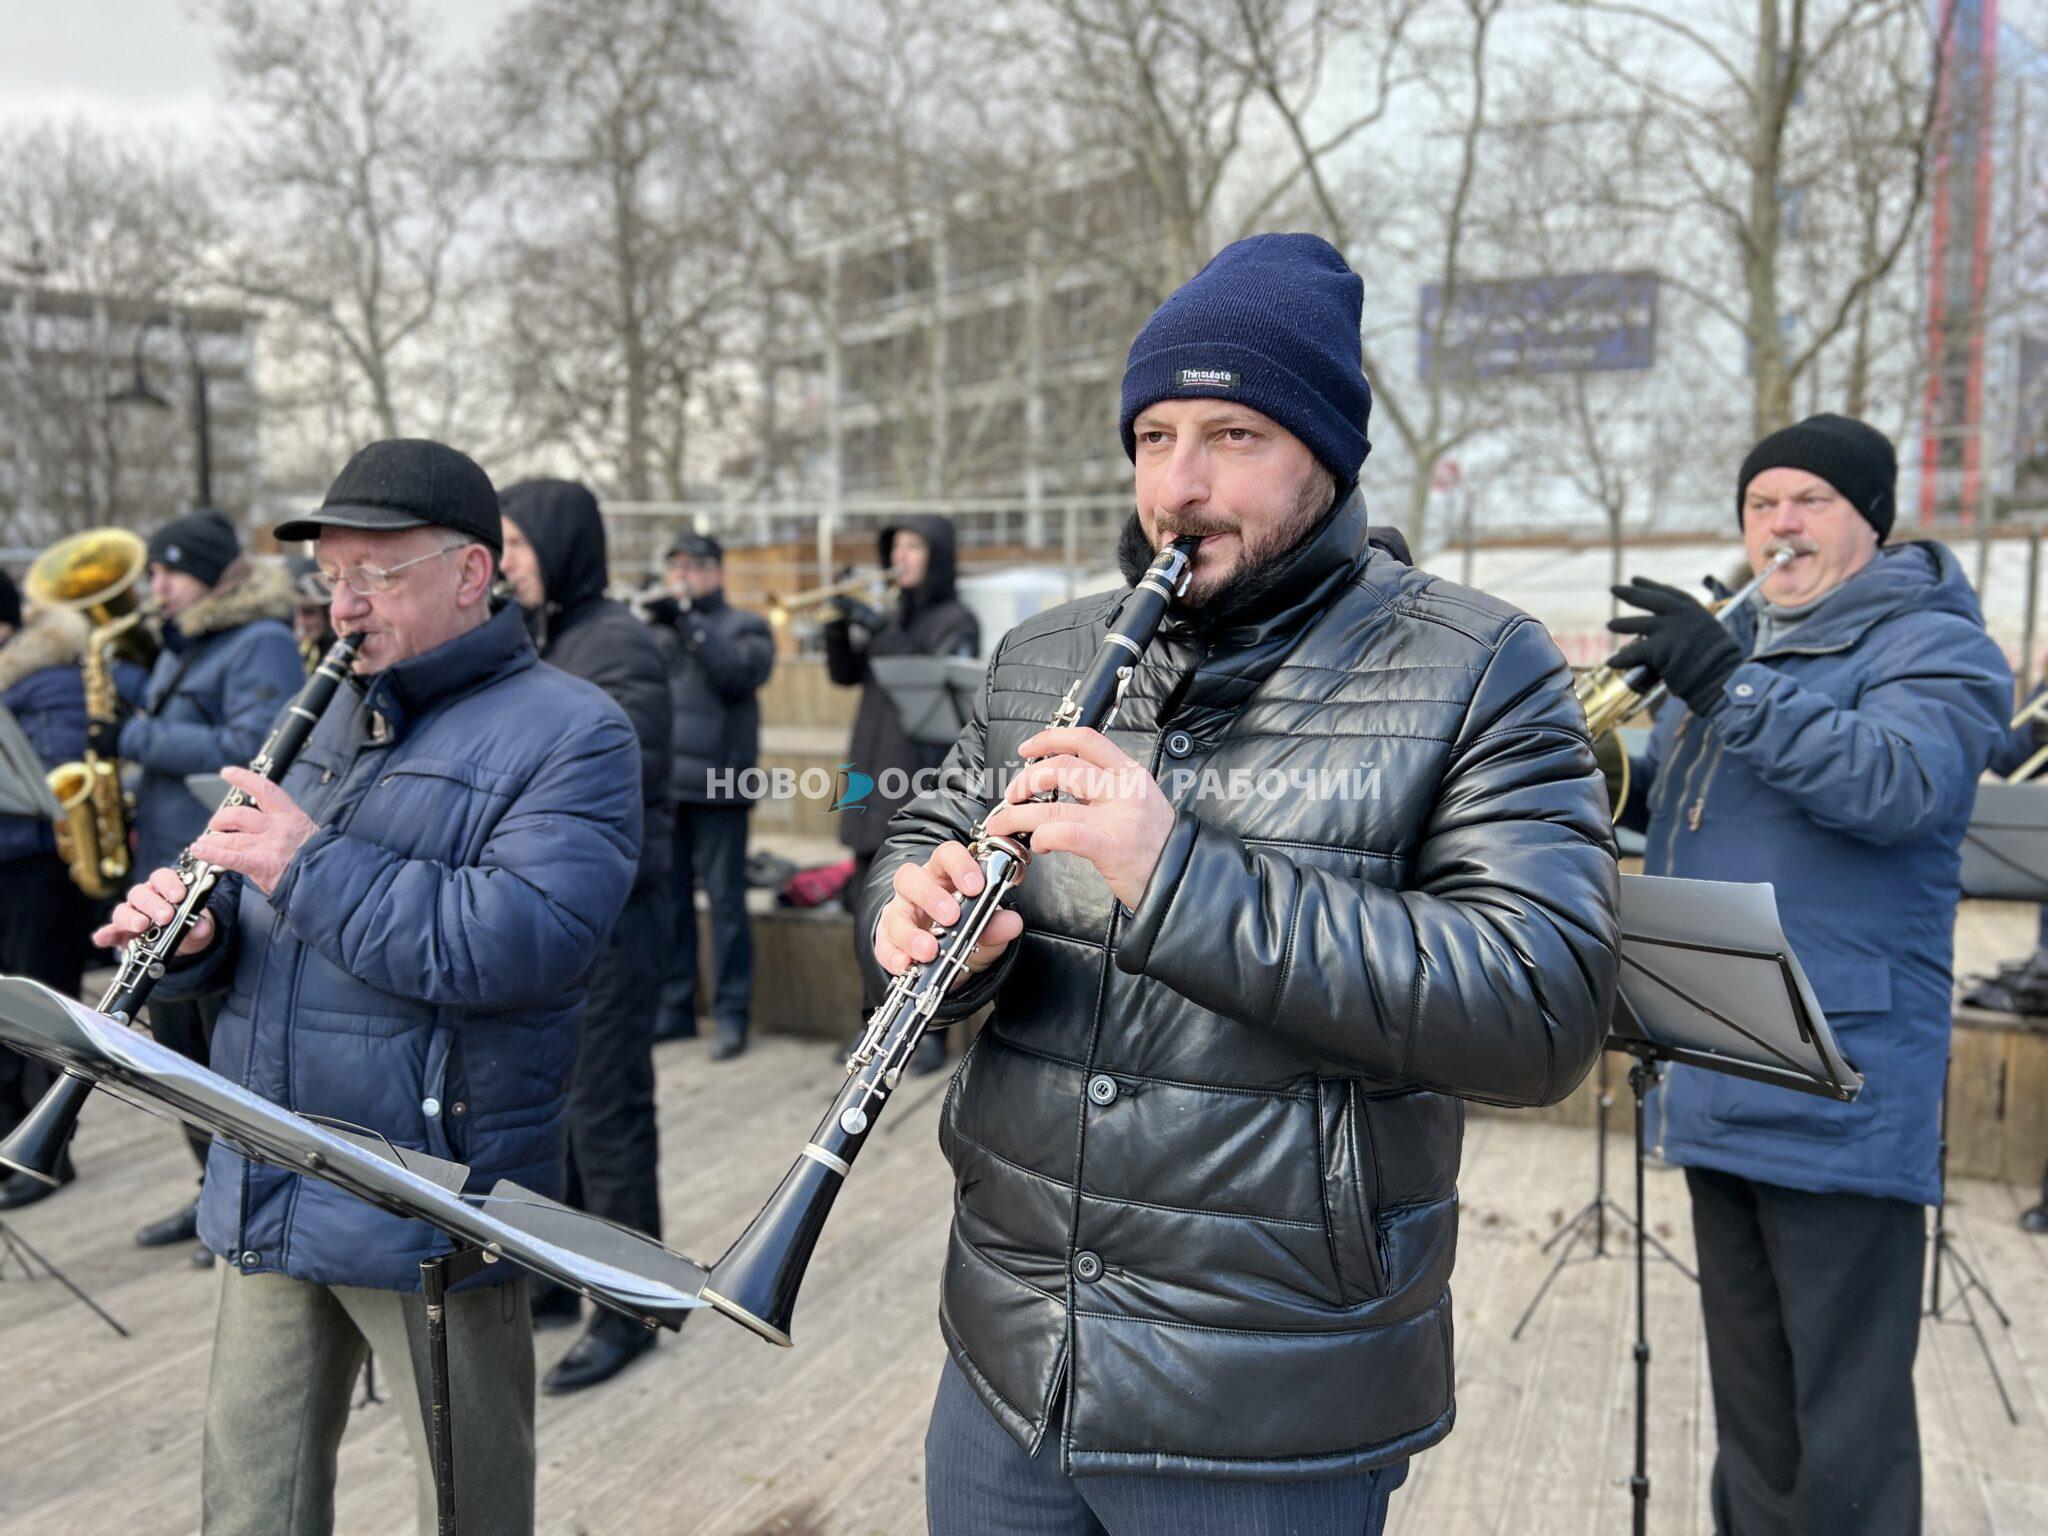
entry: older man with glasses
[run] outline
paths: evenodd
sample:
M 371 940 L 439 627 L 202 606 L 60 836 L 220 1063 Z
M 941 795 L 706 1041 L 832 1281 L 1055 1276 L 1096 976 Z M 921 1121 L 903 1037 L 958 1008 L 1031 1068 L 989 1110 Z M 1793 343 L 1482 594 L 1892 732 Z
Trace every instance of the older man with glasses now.
M 158 995 L 229 989 L 213 1042 L 213 1068 L 265 1099 L 467 1165 L 474 1190 L 508 1178 L 553 1197 L 562 1194 L 566 1105 L 587 978 L 632 886 L 642 833 L 639 748 L 626 716 L 599 689 L 538 662 L 519 609 L 491 603 L 502 538 L 497 493 L 476 463 L 437 442 L 374 443 L 349 462 L 319 510 L 276 529 L 280 540 L 314 540 L 336 632 L 363 636 L 352 686 L 341 691 L 280 786 L 234 768 L 225 775 L 254 802 L 216 814 L 193 852 L 229 871 Z M 425 1347 L 419 1264 L 448 1248 L 436 1231 L 215 1143 L 200 1211 L 200 1236 L 225 1259 L 207 1406 L 202 1490 L 206 1536 L 307 1536 L 332 1529 L 336 1462 L 354 1376 L 372 1347 L 389 1370 L 416 1466 L 420 1530 L 435 1531 L 437 1514 L 414 1368 Z M 535 1374 L 526 1280 L 495 1265 L 449 1296 L 447 1319 L 460 1530 L 497 1535 L 533 1530 Z M 160 868 L 117 909 L 97 941 L 121 943 L 168 917 L 180 883 Z

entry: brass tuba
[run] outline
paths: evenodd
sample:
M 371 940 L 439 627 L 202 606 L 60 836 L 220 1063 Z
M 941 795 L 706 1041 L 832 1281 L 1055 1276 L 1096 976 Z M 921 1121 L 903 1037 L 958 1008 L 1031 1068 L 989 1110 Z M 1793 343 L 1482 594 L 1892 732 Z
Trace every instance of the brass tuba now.
M 147 566 L 147 547 L 139 536 L 121 528 L 90 530 L 55 543 L 29 568 L 24 587 L 29 598 L 37 604 L 79 611 L 93 623 L 81 660 L 88 719 L 109 722 L 118 716 L 118 700 L 111 665 L 118 656 L 145 664 L 154 659 L 156 644 L 145 624 L 153 609 L 142 597 L 141 578 Z M 57 847 L 72 880 L 86 895 L 98 899 L 118 892 L 130 871 L 129 831 L 130 807 L 120 782 L 118 764 L 88 749 L 81 759 L 52 768 L 46 779 L 62 811 L 54 830 Z
M 1666 691 L 1662 682 L 1652 683 L 1649 674 L 1639 668 L 1624 674 L 1606 663 L 1587 671 L 1575 680 L 1574 691 L 1585 712 L 1596 759 L 1608 786 L 1612 819 L 1620 821 L 1630 788 L 1629 760 L 1618 735 L 1618 728 L 1636 714 L 1657 704 Z M 1752 580 L 1725 599 L 1709 606 L 1724 618 L 1740 609 L 1797 551 L 1781 548 Z

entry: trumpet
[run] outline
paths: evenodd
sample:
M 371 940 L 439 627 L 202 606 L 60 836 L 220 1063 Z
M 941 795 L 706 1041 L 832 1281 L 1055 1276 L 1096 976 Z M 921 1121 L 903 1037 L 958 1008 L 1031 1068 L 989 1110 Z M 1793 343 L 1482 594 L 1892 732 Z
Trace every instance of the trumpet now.
M 1619 821 L 1631 787 L 1628 757 L 1619 740 L 1618 729 L 1626 720 L 1660 702 L 1668 690 L 1663 682 L 1653 680 L 1646 668 L 1638 667 L 1624 673 L 1605 663 L 1579 676 L 1573 690 L 1585 713 L 1597 761 L 1606 780 L 1613 820 Z M 1759 592 L 1768 580 L 1798 552 L 1782 547 L 1753 579 L 1728 597 L 1709 606 L 1724 621 Z
M 2008 784 L 2028 783 L 2048 761 L 2048 744 L 2043 744 L 2002 781 Z M 2048 709 L 2048 690 L 2037 694 L 2018 710 L 2010 722 L 2009 729 L 2016 730 Z
M 866 576 L 855 577 L 785 597 L 770 593 L 767 608 L 767 616 L 771 624 L 781 628 L 794 616 L 820 605 L 857 597 L 883 608 L 894 603 L 898 587 L 887 572 L 876 572 Z

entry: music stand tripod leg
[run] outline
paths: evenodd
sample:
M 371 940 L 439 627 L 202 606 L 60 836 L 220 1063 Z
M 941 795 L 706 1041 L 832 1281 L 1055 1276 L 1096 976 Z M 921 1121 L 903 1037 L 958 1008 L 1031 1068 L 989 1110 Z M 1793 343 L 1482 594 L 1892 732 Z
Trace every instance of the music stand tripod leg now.
M 77 1300 L 96 1315 L 120 1337 L 130 1338 L 129 1331 L 58 1267 L 53 1264 L 16 1231 L 4 1222 L 0 1222 L 0 1267 L 4 1267 L 4 1258 L 11 1255 L 22 1268 L 24 1278 L 31 1281 L 38 1278 L 36 1270 L 39 1265 L 43 1275 L 56 1280 Z
M 1645 1161 L 1646 1157 L 1645 1102 L 1647 1090 L 1659 1075 L 1656 1062 L 1638 1059 L 1630 1069 L 1635 1115 L 1635 1200 L 1634 1221 L 1638 1235 L 1635 1254 L 1636 1282 L 1636 1336 L 1634 1355 L 1636 1367 L 1634 1468 L 1630 1479 L 1633 1536 L 1646 1536 L 1650 1485 L 1647 1467 L 1647 1410 L 1648 1376 L 1651 1353 L 1646 1323 L 1647 1249 L 1645 1219 Z
M 477 1248 L 459 1246 L 446 1255 L 420 1264 L 428 1349 L 428 1390 L 425 1410 L 436 1502 L 438 1536 L 457 1536 L 454 1441 L 446 1326 L 446 1295 L 448 1287 L 476 1273 L 490 1258 Z

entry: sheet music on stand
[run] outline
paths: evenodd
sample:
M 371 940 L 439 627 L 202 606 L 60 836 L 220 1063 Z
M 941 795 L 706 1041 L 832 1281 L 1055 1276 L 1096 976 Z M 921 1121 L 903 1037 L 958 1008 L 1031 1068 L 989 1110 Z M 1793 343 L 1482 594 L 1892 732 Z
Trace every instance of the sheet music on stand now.
M 2048 782 L 2004 783 L 1989 779 L 1978 784 L 1975 805 L 1964 838 L 1960 888 L 1965 896 L 1982 899 L 2048 902 Z

